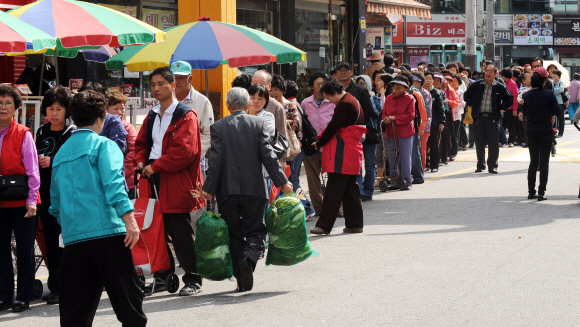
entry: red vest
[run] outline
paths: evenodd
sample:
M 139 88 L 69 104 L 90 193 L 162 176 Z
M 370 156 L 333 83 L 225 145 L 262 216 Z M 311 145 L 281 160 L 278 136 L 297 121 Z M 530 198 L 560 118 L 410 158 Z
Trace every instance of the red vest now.
M 14 118 L 9 130 L 5 136 L 2 143 L 2 148 L 0 156 L 0 175 L 24 175 L 26 174 L 24 165 L 22 159 L 22 155 L 21 151 L 24 137 L 26 132 L 30 132 L 30 129 L 16 122 Z M 26 204 L 26 199 L 22 200 L 12 201 L 0 201 L 0 208 L 24 207 Z M 38 197 L 37 203 L 40 203 L 40 198 Z

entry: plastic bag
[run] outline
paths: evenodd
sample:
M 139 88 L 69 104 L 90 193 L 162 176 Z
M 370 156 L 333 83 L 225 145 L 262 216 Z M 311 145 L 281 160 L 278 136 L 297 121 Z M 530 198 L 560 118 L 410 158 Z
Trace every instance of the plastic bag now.
M 207 211 L 201 216 L 196 223 L 197 229 L 195 244 L 196 265 L 198 273 L 201 277 L 216 281 L 219 281 L 233 277 L 232 261 L 229 246 L 229 234 L 227 225 L 219 213 L 211 212 Z
M 287 196 L 283 196 L 273 201 L 267 210 L 265 219 L 267 230 L 269 235 L 268 250 L 266 261 L 266 265 L 277 265 L 288 266 L 297 264 L 305 260 L 315 253 L 309 243 L 306 224 L 305 210 L 300 200 L 292 195 Z

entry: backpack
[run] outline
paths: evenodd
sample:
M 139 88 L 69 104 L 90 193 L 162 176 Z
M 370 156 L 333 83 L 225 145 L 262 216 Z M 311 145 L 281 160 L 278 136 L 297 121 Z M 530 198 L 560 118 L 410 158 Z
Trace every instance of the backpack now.
M 300 107 L 296 110 L 300 113 L 302 122 L 302 138 L 300 142 L 302 146 L 302 149 L 307 156 L 317 153 L 319 151 L 312 144 L 317 141 L 317 133 L 308 119 L 308 117 L 305 113 L 304 108 L 301 112 Z

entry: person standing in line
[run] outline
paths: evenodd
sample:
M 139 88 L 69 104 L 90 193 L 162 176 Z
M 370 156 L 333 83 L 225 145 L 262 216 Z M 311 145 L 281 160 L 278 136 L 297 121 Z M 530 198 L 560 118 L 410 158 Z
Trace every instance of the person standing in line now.
M 211 146 L 209 152 L 210 157 L 206 180 L 201 193 L 201 198 L 210 199 L 216 194 L 221 215 L 228 225 L 229 241 L 234 276 L 237 280 L 237 290 L 241 292 L 250 291 L 253 287 L 253 275 L 258 261 L 265 248 L 266 227 L 263 222 L 271 191 L 266 185 L 262 166 L 267 171 L 275 186 L 282 187 L 283 194 L 290 194 L 294 188 L 287 179 L 272 148 L 269 144 L 270 136 L 268 122 L 264 119 L 245 113 L 251 100 L 248 92 L 244 88 L 234 87 L 227 94 L 226 105 L 231 114 L 215 122 L 211 127 Z M 269 100 L 267 90 L 261 85 L 253 86 L 266 98 L 262 102 Z
M 317 148 L 322 148 L 322 170 L 328 174 L 327 186 L 323 202 L 323 206 L 320 217 L 315 226 L 310 232 L 314 234 L 325 235 L 330 233 L 337 218 L 338 212 L 342 202 L 345 215 L 345 224 L 344 233 L 363 233 L 363 217 L 362 202 L 360 198 L 360 189 L 357 181 L 363 157 L 363 146 L 361 142 L 365 129 L 362 125 L 364 124 L 364 112 L 352 95 L 344 90 L 344 85 L 335 79 L 324 83 L 320 91 L 326 99 L 336 105 L 334 114 L 326 129 L 318 136 L 318 140 L 314 143 Z
M 508 68 L 504 68 L 501 72 L 501 76 L 505 83 L 508 90 L 513 97 L 513 104 L 510 105 L 504 113 L 505 123 L 506 123 L 509 135 L 508 144 L 510 148 L 514 146 L 516 136 L 515 125 L 517 117 L 517 112 L 518 104 L 517 100 L 518 88 L 516 84 L 512 79 L 513 75 L 512 69 Z
M 423 73 L 419 72 L 415 72 L 413 75 L 413 85 L 416 89 L 420 90 L 422 96 L 425 104 L 426 115 L 427 117 L 423 135 L 421 135 L 420 141 L 420 145 L 422 165 L 424 171 L 426 167 L 427 153 L 427 142 L 430 134 L 432 119 L 432 97 L 430 93 L 423 87 L 425 82 L 425 77 Z
M 489 64 L 485 69 L 485 78 L 474 82 L 467 90 L 464 94 L 464 98 L 468 106 L 472 106 L 472 115 L 476 129 L 476 152 L 478 161 L 477 166 L 476 173 L 483 172 L 486 168 L 485 155 L 486 143 L 488 147 L 487 167 L 490 174 L 497 174 L 498 161 L 499 155 L 499 145 L 498 141 L 500 128 L 499 124 L 502 111 L 513 104 L 513 97 L 505 86 L 495 79 L 497 71 L 496 66 Z
M 574 73 L 572 78 L 569 89 L 569 100 L 568 111 L 570 123 L 573 124 L 573 118 L 576 112 L 580 106 L 580 74 Z
M 376 173 L 376 164 L 375 160 L 377 145 L 380 140 L 380 135 L 378 125 L 380 122 L 380 112 L 376 111 L 372 104 L 369 92 L 364 88 L 352 81 L 352 69 L 349 62 L 343 61 L 338 63 L 337 79 L 343 86 L 346 92 L 352 95 L 357 101 L 364 113 L 365 120 L 365 124 L 367 128 L 366 137 L 363 143 L 364 163 L 364 169 L 361 166 L 361 173 L 358 178 L 358 183 L 362 188 L 361 197 L 365 195 L 365 200 L 371 200 L 374 193 L 374 189 Z M 362 170 L 364 170 L 364 179 L 363 178 Z
M 364 75 L 369 76 L 371 76 L 374 71 L 378 69 L 381 69 L 386 66 L 381 63 L 381 54 L 378 52 L 373 52 L 371 62 L 373 63 L 365 70 Z
M 287 139 L 288 139 L 288 132 L 286 126 L 286 115 L 283 107 L 275 98 L 270 97 L 267 105 L 266 110 L 274 115 L 275 120 L 276 124 L 276 131 Z M 257 70 L 252 77 L 251 85 L 259 84 L 267 88 L 268 93 L 272 86 L 272 77 L 267 71 L 263 70 Z M 285 155 L 280 159 L 280 163 L 284 171 L 286 165 L 286 159 L 287 155 Z
M 0 251 L 0 311 L 11 308 L 13 312 L 21 312 L 29 309 L 29 302 L 34 300 L 34 282 L 35 272 L 34 245 L 37 228 L 38 219 L 36 215 L 37 206 L 40 202 L 39 190 L 40 184 L 38 157 L 31 130 L 17 122 L 14 117 L 17 109 L 21 108 L 22 102 L 19 90 L 11 85 L 0 85 L 0 175 L 25 175 L 28 179 L 28 195 L 19 200 L 7 201 L 0 201 L 0 243 L 2 247 Z M 16 242 L 16 258 L 18 262 L 17 290 L 15 297 L 14 286 L 14 274 L 10 244 L 13 231 Z
M 534 57 L 530 62 L 530 64 L 531 68 L 530 73 L 532 73 L 534 69 L 539 67 L 543 67 L 544 63 L 543 59 L 539 57 Z M 544 85 L 544 88 L 548 90 L 554 91 L 554 84 L 548 77 L 548 79 Z
M 302 107 L 310 122 L 318 135 L 322 133 L 332 119 L 335 109 L 335 105 L 323 97 L 319 90 L 327 79 L 326 75 L 321 72 L 315 72 L 310 77 L 308 84 L 313 90 L 313 95 L 303 100 Z M 315 212 L 315 216 L 319 216 L 322 209 L 323 201 L 321 174 L 321 153 L 320 151 L 308 156 L 304 155 L 304 165 L 307 177 L 308 188 L 311 202 Z
M 462 120 L 465 104 L 463 97 L 464 92 L 459 86 L 463 84 L 461 77 L 457 74 L 453 74 L 452 79 L 449 83 L 449 86 L 455 91 L 459 101 L 459 104 L 455 108 L 451 110 L 453 119 L 454 119 L 453 124 L 452 146 L 450 156 L 454 160 L 458 153 L 459 149 Z
M 566 105 L 562 99 L 562 95 L 565 91 L 565 86 L 563 81 L 561 78 L 562 72 L 558 70 L 553 70 L 552 75 L 554 86 L 554 93 L 561 109 L 560 114 L 556 118 L 557 123 L 556 124 L 558 129 L 558 133 L 557 137 L 562 137 L 564 132 L 565 126 L 565 111 Z
M 170 68 L 175 76 L 175 98 L 190 108 L 194 109 L 197 114 L 198 120 L 200 127 L 201 143 L 202 147 L 201 154 L 202 159 L 201 162 L 202 172 L 205 172 L 205 155 L 209 148 L 211 140 L 210 133 L 210 127 L 214 120 L 214 112 L 211 103 L 208 98 L 193 88 L 191 84 L 193 80 L 191 73 L 192 68 L 190 64 L 184 61 L 176 61 L 171 64 Z M 200 213 L 198 217 L 202 217 Z
M 197 185 L 202 183 L 200 129 L 196 111 L 175 99 L 175 76 L 168 66 L 153 70 L 149 76 L 153 95 L 160 103 L 152 109 L 144 120 L 135 144 L 135 156 L 134 163 L 138 169 L 143 169 L 143 176 L 151 179 L 151 194 L 158 194 L 160 207 L 163 216 L 166 239 L 172 243 L 178 260 L 185 273 L 182 279 L 185 285 L 179 292 L 179 296 L 189 296 L 201 292 L 202 279 L 197 272 L 194 242 L 195 238 L 193 224 L 203 211 L 206 202 L 200 198 L 192 198 L 191 191 L 196 189 Z M 170 247 L 168 246 L 170 269 L 167 273 L 175 273 L 175 260 Z M 166 288 L 164 274 L 159 274 L 156 290 L 160 291 Z M 150 292 L 152 286 L 147 286 L 146 290 Z
M 434 80 L 434 86 L 443 91 L 445 95 L 445 109 L 446 123 L 445 128 L 442 132 L 441 137 L 441 164 L 447 165 L 449 160 L 454 161 L 454 157 L 450 157 L 451 149 L 453 146 L 453 111 L 459 104 L 459 100 L 456 93 L 449 85 L 449 82 L 453 79 L 449 71 L 443 71 L 441 82 L 439 85 L 437 79 Z
M 517 96 L 518 106 L 518 119 L 522 125 L 519 136 L 520 141 L 523 148 L 528 148 L 527 141 L 528 143 L 527 132 L 527 120 L 525 116 L 519 114 L 519 113 L 523 113 L 523 97 L 522 99 L 523 94 L 527 92 L 532 89 L 531 84 L 531 80 L 532 72 L 525 71 L 522 75 L 522 86 L 518 90 L 518 98 Z
M 61 232 L 61 226 L 55 217 L 48 212 L 51 204 L 50 191 L 53 161 L 60 148 L 68 139 L 77 127 L 66 121 L 70 116 L 69 105 L 73 93 L 66 87 L 60 86 L 46 91 L 41 106 L 41 114 L 50 121 L 39 128 L 36 137 L 36 148 L 39 155 L 39 169 L 41 182 L 39 191 L 42 203 L 38 205 L 38 213 L 42 226 L 46 248 L 46 256 L 49 273 L 47 285 L 51 293 L 41 299 L 49 304 L 59 304 L 60 273 L 63 250 L 59 245 L 59 236 Z
M 435 81 L 438 80 L 437 84 L 440 85 L 444 78 L 439 75 L 429 71 L 425 72 L 425 82 L 424 87 L 430 94 L 432 98 L 432 105 L 431 109 L 432 113 L 431 128 L 429 137 L 427 142 L 430 148 L 429 155 L 429 165 L 432 173 L 438 172 L 439 164 L 440 163 L 439 150 L 441 134 L 445 127 L 446 122 L 445 109 L 445 93 L 434 86 Z
M 536 198 L 540 201 L 546 200 L 545 193 L 548 179 L 550 154 L 553 138 L 552 118 L 559 115 L 561 108 L 553 92 L 544 88 L 545 83 L 548 79 L 548 72 L 542 66 L 534 69 L 531 79 L 532 90 L 529 91 L 522 95 L 523 105 L 523 112 L 519 114 L 520 120 L 524 115 L 527 119 L 528 143 L 530 158 L 530 163 L 528 171 L 528 199 L 532 199 Z M 537 196 L 535 186 L 538 164 L 540 171 L 540 182 Z
M 108 106 L 107 110 L 108 114 L 119 116 L 127 133 L 128 133 L 126 140 L 127 148 L 127 152 L 124 159 L 125 169 L 125 180 L 129 190 L 128 193 L 130 199 L 136 199 L 135 188 L 135 181 L 134 177 L 135 171 L 135 165 L 132 163 L 135 156 L 135 141 L 137 137 L 137 131 L 133 125 L 125 120 L 125 106 L 127 99 L 122 93 L 115 91 L 113 92 L 107 92 L 108 96 Z
M 384 73 L 376 75 L 380 78 L 378 78 L 375 84 L 375 87 L 377 94 L 380 94 L 380 99 L 383 109 L 385 103 L 386 97 L 393 93 L 393 87 L 389 83 L 395 78 L 389 73 Z M 385 171 L 386 161 L 389 160 L 384 157 L 386 157 L 387 149 L 383 146 L 387 144 L 388 139 L 383 126 L 382 130 L 381 135 L 382 140 L 378 144 L 375 157 L 376 162 L 377 170 L 376 176 L 382 177 Z M 377 181 L 376 185 L 378 188 L 379 181 Z

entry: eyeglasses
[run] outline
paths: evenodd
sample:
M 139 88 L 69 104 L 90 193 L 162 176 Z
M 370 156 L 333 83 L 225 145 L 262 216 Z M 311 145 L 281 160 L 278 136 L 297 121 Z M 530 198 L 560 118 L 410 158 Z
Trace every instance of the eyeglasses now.
M 4 103 L 0 102 L 0 107 L 10 107 L 14 105 L 14 103 L 12 102 L 8 102 Z

